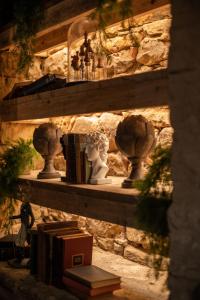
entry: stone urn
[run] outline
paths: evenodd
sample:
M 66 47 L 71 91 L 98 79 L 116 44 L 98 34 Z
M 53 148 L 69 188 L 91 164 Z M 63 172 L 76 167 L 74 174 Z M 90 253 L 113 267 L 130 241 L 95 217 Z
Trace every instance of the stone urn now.
M 38 174 L 37 178 L 40 179 L 48 179 L 57 178 L 61 177 L 60 173 L 55 170 L 54 165 L 54 157 L 62 151 L 62 147 L 60 141 L 60 140 L 62 136 L 62 132 L 55 124 L 51 123 L 45 123 L 41 125 L 40 124 L 39 128 L 35 129 L 33 136 L 33 144 L 35 148 L 41 155 L 44 158 L 45 162 L 44 169 Z
M 154 128 L 152 124 L 148 121 L 141 115 L 133 115 L 126 118 L 121 122 L 118 125 L 116 132 L 115 141 L 117 146 L 122 153 L 128 158 L 131 163 L 131 171 L 129 177 L 122 182 L 122 187 L 127 188 L 132 188 L 135 180 L 142 179 L 144 175 L 143 164 L 144 161 L 150 153 L 153 148 L 155 144 L 155 137 Z

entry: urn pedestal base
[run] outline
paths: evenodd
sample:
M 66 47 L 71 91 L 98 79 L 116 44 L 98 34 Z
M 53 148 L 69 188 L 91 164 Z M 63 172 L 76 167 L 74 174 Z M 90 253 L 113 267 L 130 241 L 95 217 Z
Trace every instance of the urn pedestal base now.
M 132 179 L 127 179 L 129 178 L 126 179 L 123 181 L 121 186 L 123 187 L 121 188 L 134 188 L 134 181 L 136 180 Z
M 37 176 L 38 179 L 49 179 L 60 178 L 61 176 L 62 175 L 58 172 L 52 173 L 44 172 L 40 172 Z

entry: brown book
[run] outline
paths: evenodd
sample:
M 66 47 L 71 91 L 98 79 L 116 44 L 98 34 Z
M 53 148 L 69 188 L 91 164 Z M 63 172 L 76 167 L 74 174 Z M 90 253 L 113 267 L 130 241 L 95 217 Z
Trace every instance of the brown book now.
M 54 268 L 52 274 L 53 272 L 53 278 L 52 283 L 59 287 L 62 285 L 62 279 L 63 273 L 66 268 L 71 268 L 80 265 L 87 265 L 91 264 L 92 259 L 92 255 L 93 237 L 90 235 L 82 233 L 78 233 L 80 234 L 71 235 L 63 237 L 54 237 L 58 242 L 54 244 L 56 247 L 55 251 L 57 259 L 56 258 L 56 263 L 53 264 Z
M 44 248 L 45 254 L 45 261 L 43 267 L 44 267 L 43 274 L 44 272 L 45 283 L 49 283 L 51 282 L 52 274 L 51 276 L 52 270 L 53 250 L 53 243 L 54 239 L 52 239 L 56 236 L 64 236 L 72 234 L 74 234 L 82 232 L 78 227 L 67 227 L 65 228 L 54 229 L 46 230 L 44 232 L 44 237 L 45 250 Z
M 77 182 L 75 183 L 87 183 L 86 174 L 85 161 L 85 157 L 86 139 L 85 140 L 86 135 L 84 134 L 75 134 L 75 142 L 76 160 L 76 166 Z
M 120 277 L 104 270 L 98 267 L 93 265 L 88 265 L 90 266 L 82 266 L 74 268 L 71 268 L 65 269 L 64 274 L 65 276 L 77 281 L 91 288 L 98 288 L 107 286 L 111 285 L 120 284 Z
M 53 275 L 55 271 L 56 266 L 59 264 L 61 265 L 62 263 L 62 256 L 60 256 L 59 246 L 57 242 L 57 240 L 59 240 L 64 237 L 78 234 L 82 233 L 82 231 L 78 228 L 69 228 L 69 230 L 60 230 L 56 232 L 54 232 L 48 233 L 49 237 L 48 246 L 46 257 L 47 257 L 46 264 L 46 278 L 45 282 L 49 284 L 52 284 L 53 282 Z M 60 262 L 60 263 L 57 262 L 61 261 Z
M 26 86 L 31 84 L 33 82 L 29 80 L 26 81 L 18 83 L 15 83 L 10 93 L 3 98 L 3 100 L 7 100 L 20 97 L 24 96 L 23 92 L 23 88 Z
M 75 159 L 76 165 L 76 183 L 80 184 L 82 183 L 81 172 L 81 150 L 80 139 L 80 135 L 78 134 L 76 135 L 75 136 L 75 149 L 76 161 Z
M 84 295 L 93 297 L 96 296 L 104 294 L 113 292 L 115 290 L 120 289 L 120 283 L 104 286 L 97 288 L 91 288 L 79 282 L 68 277 L 63 276 L 63 282 L 64 284 L 71 292 L 76 294 L 76 290 L 77 291 Z
M 43 281 L 45 281 L 44 266 L 46 249 L 45 251 L 45 248 L 44 231 L 47 230 L 52 229 L 56 229 L 66 227 L 73 227 L 78 226 L 78 225 L 77 221 L 66 221 L 62 222 L 58 222 L 42 223 L 37 225 L 38 235 L 38 246 L 37 265 L 37 274 L 38 280 Z
M 38 231 L 35 229 L 31 229 L 30 234 L 30 274 L 33 275 L 37 275 L 37 264 L 38 248 Z
M 62 137 L 61 141 L 63 146 L 63 153 L 66 160 L 66 177 L 63 177 L 62 180 L 71 183 L 78 183 L 78 184 L 87 182 L 86 178 L 85 169 L 86 171 L 85 164 L 85 156 L 84 156 L 86 145 L 85 138 L 86 134 L 71 133 L 70 134 L 66 134 Z

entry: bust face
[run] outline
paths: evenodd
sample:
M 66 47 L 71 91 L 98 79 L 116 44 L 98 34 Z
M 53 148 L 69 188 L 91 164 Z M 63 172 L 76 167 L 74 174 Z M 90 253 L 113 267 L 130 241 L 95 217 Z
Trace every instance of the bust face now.
M 99 152 L 97 148 L 98 147 L 96 147 L 93 145 L 87 145 L 86 149 L 86 153 L 89 161 L 93 161 L 97 159 L 99 156 Z

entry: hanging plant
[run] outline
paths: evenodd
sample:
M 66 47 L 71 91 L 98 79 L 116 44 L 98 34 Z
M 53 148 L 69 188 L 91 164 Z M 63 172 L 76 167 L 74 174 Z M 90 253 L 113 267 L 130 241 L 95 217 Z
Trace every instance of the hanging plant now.
M 43 0 L 17 0 L 14 6 L 14 16 L 16 28 L 15 38 L 14 39 L 16 46 L 16 51 L 19 56 L 18 67 L 18 72 L 21 72 L 28 66 L 32 63 L 34 54 L 34 39 L 37 32 L 41 24 L 44 14 Z
M 105 30 L 109 23 L 110 19 L 116 16 L 121 18 L 121 19 L 123 23 L 125 19 L 129 18 L 133 15 L 132 6 L 132 1 L 130 0 L 120 0 L 122 1 L 116 0 L 99 0 L 97 4 L 97 6 L 94 13 L 93 13 L 92 17 L 98 20 L 100 30 L 105 31 Z
M 98 47 L 100 53 L 105 55 L 110 63 L 112 60 L 112 51 L 109 50 L 106 45 L 106 41 L 111 38 L 109 33 L 106 29 L 112 19 L 121 20 L 121 28 L 128 30 L 128 34 L 131 44 L 132 49 L 140 47 L 140 43 L 137 37 L 134 33 L 133 14 L 133 9 L 132 0 L 99 0 L 97 4 L 96 8 L 94 12 L 91 16 L 91 18 L 97 20 L 99 33 L 96 36 L 98 43 L 97 47 Z M 137 51 L 139 50 L 134 50 Z
M 171 175 L 171 148 L 167 147 L 163 148 L 159 146 L 155 150 L 153 157 L 152 155 L 153 162 L 144 180 L 136 181 L 135 187 L 140 190 L 140 199 L 137 210 L 137 222 L 139 228 L 146 232 L 147 238 L 149 239 L 150 251 L 153 256 L 153 264 L 155 272 L 156 277 L 158 276 L 163 263 L 163 257 L 168 257 L 169 247 L 168 226 L 167 217 L 167 213 L 170 206 L 172 202 L 172 195 L 173 185 Z

